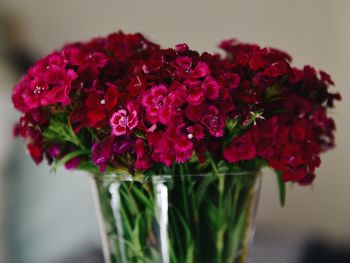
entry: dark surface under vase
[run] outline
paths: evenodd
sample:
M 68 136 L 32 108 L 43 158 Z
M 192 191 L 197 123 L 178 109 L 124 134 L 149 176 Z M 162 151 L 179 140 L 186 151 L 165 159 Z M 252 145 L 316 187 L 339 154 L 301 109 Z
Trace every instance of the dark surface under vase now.
M 261 177 L 258 172 L 251 173 L 192 175 L 135 177 L 127 176 L 102 176 L 94 179 L 95 192 L 100 216 L 105 258 L 106 262 L 167 263 L 222 263 L 248 262 L 248 252 L 254 233 L 256 209 L 261 182 Z

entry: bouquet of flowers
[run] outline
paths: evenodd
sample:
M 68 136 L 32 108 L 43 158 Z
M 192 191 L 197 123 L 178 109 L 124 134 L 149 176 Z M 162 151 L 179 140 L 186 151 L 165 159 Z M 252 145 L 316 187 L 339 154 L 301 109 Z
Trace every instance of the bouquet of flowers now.
M 334 120 L 328 116 L 327 109 L 334 107 L 334 100 L 340 100 L 340 94 L 328 91 L 334 83 L 329 75 L 310 66 L 299 69 L 291 65 L 291 57 L 283 51 L 239 42 L 233 39 L 220 42 L 225 55 L 195 52 L 184 43 L 165 49 L 147 39 L 141 34 L 126 34 L 119 32 L 84 43 L 72 43 L 38 61 L 14 88 L 12 99 L 15 107 L 23 113 L 14 130 L 15 134 L 27 139 L 29 154 L 38 165 L 45 157 L 54 168 L 64 164 L 67 169 L 79 169 L 87 171 L 96 178 L 104 216 L 110 227 L 118 233 L 108 241 L 115 251 L 109 260 L 120 262 L 196 262 L 231 262 L 242 243 L 245 231 L 250 192 L 257 177 L 256 172 L 267 166 L 275 170 L 283 203 L 285 192 L 285 182 L 295 182 L 302 185 L 311 184 L 315 177 L 315 170 L 320 164 L 320 153 L 334 147 Z M 148 179 L 157 175 L 170 176 L 160 183 L 169 187 L 166 197 L 169 201 L 168 213 L 169 225 L 162 233 L 161 213 L 155 212 L 160 184 Z M 109 204 L 113 197 L 110 186 L 118 181 L 118 213 Z M 240 179 L 242 173 L 254 174 Z M 121 234 L 118 219 L 125 230 Z M 126 176 L 129 180 L 120 180 L 119 175 Z M 171 182 L 175 177 L 182 183 Z M 152 232 L 156 223 L 159 231 Z M 160 241 L 155 232 L 160 232 Z M 226 215 L 229 210 L 234 216 Z M 167 245 L 160 245 L 166 239 Z M 233 176 L 218 176 L 224 174 Z

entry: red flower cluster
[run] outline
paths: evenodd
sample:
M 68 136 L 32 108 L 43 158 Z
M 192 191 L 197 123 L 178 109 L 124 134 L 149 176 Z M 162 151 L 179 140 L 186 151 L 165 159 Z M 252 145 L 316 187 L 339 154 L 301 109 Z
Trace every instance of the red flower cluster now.
M 220 46 L 227 54 L 223 57 L 217 54 L 201 53 L 190 50 L 186 44 L 177 45 L 174 49 L 163 49 L 140 34 L 125 34 L 119 31 L 104 38 L 97 38 L 85 43 L 70 44 L 38 61 L 15 87 L 13 93 L 13 102 L 16 108 L 24 113 L 15 128 L 15 134 L 29 139 L 28 150 L 36 163 L 42 161 L 44 155 L 51 161 L 61 159 L 68 154 L 75 152 L 67 164 L 67 168 L 98 166 L 102 172 L 125 167 L 131 172 L 151 169 L 159 163 L 170 167 L 174 162 L 206 167 L 207 162 L 226 160 L 228 165 L 246 168 L 248 163 L 256 160 L 282 172 L 284 180 L 308 184 L 314 177 L 314 169 L 320 165 L 320 152 L 334 146 L 335 123 L 327 115 L 327 107 L 333 107 L 334 100 L 340 100 L 340 95 L 328 92 L 329 86 L 334 84 L 329 75 L 322 71 L 318 72 L 310 66 L 298 69 L 291 66 L 291 56 L 278 50 L 240 43 L 233 40 L 223 41 Z

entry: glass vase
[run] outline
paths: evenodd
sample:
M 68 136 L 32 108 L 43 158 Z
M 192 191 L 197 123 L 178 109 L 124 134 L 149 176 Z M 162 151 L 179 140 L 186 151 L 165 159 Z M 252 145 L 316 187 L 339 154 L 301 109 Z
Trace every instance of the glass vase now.
M 164 176 L 159 175 L 134 177 L 118 175 L 107 175 L 93 178 L 93 190 L 96 203 L 103 243 L 104 256 L 107 263 L 206 263 L 241 263 L 248 262 L 248 253 L 253 239 L 257 206 L 261 183 L 260 172 L 243 172 L 232 174 L 220 174 Z

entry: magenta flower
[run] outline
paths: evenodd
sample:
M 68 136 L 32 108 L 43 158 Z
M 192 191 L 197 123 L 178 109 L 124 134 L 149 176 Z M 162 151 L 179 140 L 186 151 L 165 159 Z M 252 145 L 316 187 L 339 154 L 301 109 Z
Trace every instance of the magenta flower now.
M 175 66 L 177 70 L 175 73 L 179 76 L 183 77 L 187 79 L 195 79 L 204 78 L 209 75 L 211 71 L 208 65 L 204 62 L 200 61 L 194 66 L 194 64 L 192 58 L 185 56 L 180 56 L 176 58 Z
M 208 110 L 207 111 L 202 118 L 201 121 L 208 130 L 211 135 L 215 137 L 222 137 L 224 134 L 225 122 L 225 118 L 219 111 L 215 106 L 209 106 Z
M 188 134 L 188 138 L 190 138 L 191 139 L 192 137 L 198 140 L 206 138 L 205 137 L 205 135 L 203 126 L 201 124 L 197 123 L 197 124 L 190 126 L 187 128 Z
M 91 158 L 94 164 L 95 164 L 99 167 L 101 172 L 105 172 L 107 164 L 111 157 L 113 152 L 113 138 L 109 138 L 103 142 L 98 143 L 94 143 L 91 149 L 92 155 L 91 153 Z
M 142 105 L 145 107 L 147 120 L 152 124 L 159 122 L 166 125 L 171 123 L 173 125 L 181 121 L 181 116 L 182 112 L 181 107 L 185 101 L 183 93 L 185 92 L 180 88 L 173 91 L 169 92 L 175 86 L 171 86 L 168 90 L 165 85 L 157 85 L 159 86 L 154 86 L 146 92 L 142 98 Z
M 174 148 L 175 158 L 177 162 L 182 163 L 186 162 L 187 161 L 191 158 L 193 151 L 193 145 L 192 141 L 187 137 L 189 136 L 182 135 L 181 136 L 176 138 L 174 141 Z
M 77 168 L 80 164 L 81 160 L 79 157 L 74 157 L 76 158 L 73 158 L 65 163 L 65 168 L 68 170 L 73 170 Z
M 187 49 L 189 49 L 187 44 L 185 43 L 181 43 L 183 44 L 177 44 L 175 47 L 175 49 L 177 53 L 183 53 L 187 51 L 189 50 Z
M 54 144 L 50 146 L 47 151 L 49 155 L 51 158 L 55 158 L 59 156 L 61 152 L 61 148 L 58 146 L 60 145 Z
M 117 155 L 122 155 L 126 153 L 134 153 L 135 151 L 135 139 L 128 136 L 117 136 L 119 137 L 115 138 L 113 146 L 113 153 Z
M 168 106 L 168 104 L 169 100 L 167 99 L 168 91 L 168 90 L 165 85 L 157 85 L 159 86 L 154 86 L 146 92 L 142 98 L 142 105 L 146 108 L 147 118 L 148 116 L 150 122 L 153 123 L 159 122 L 159 121 L 164 123 L 166 120 L 164 117 L 164 112 Z
M 205 91 L 199 86 L 195 85 L 191 87 L 189 87 L 189 91 L 187 99 L 187 102 L 192 105 L 200 105 L 203 101 L 204 103 L 204 99 Z
M 219 95 L 220 87 L 218 83 L 217 83 L 215 79 L 209 76 L 204 80 L 204 81 L 202 84 L 202 89 L 204 90 L 206 97 L 207 97 L 212 100 L 213 100 L 217 99 Z

